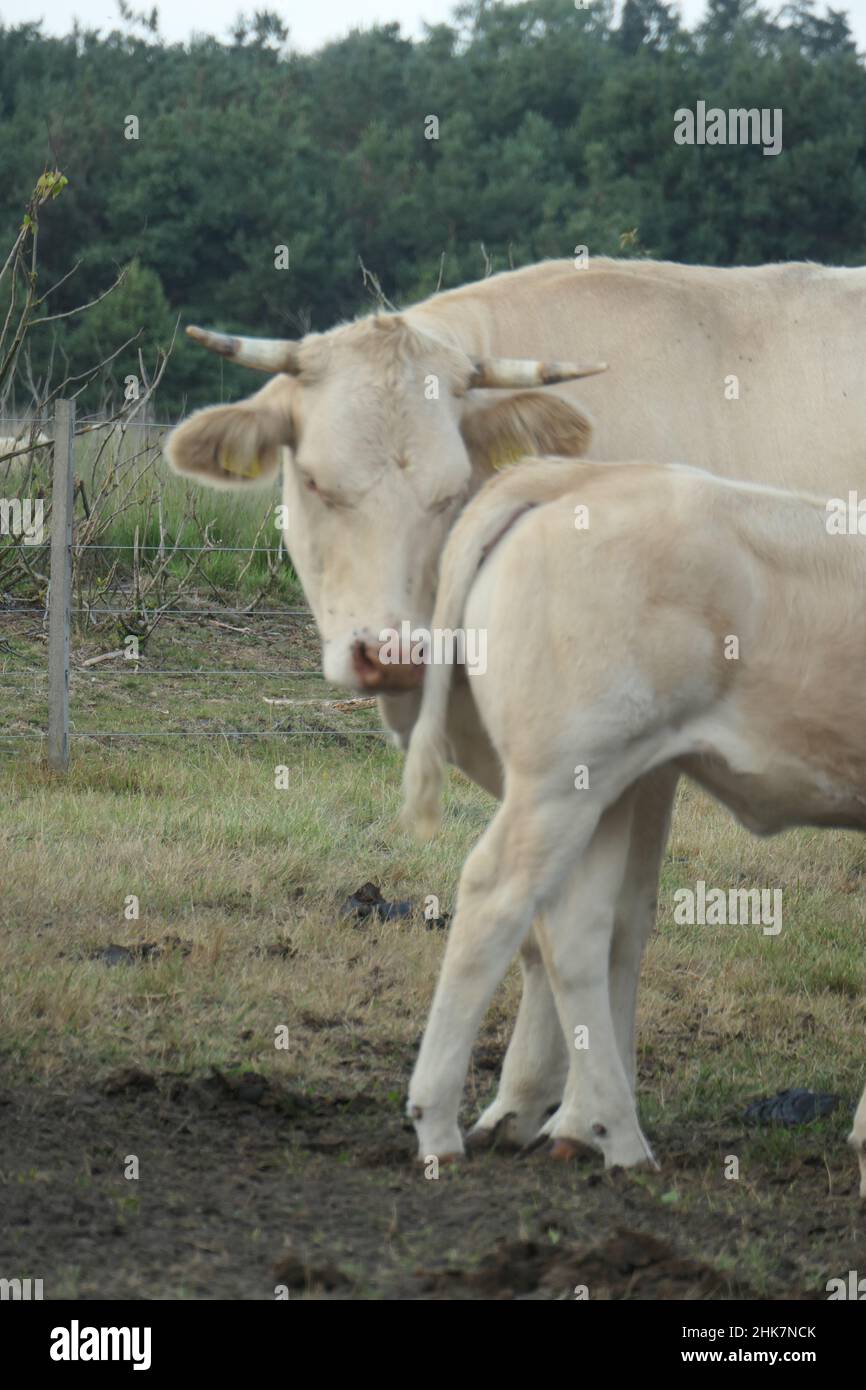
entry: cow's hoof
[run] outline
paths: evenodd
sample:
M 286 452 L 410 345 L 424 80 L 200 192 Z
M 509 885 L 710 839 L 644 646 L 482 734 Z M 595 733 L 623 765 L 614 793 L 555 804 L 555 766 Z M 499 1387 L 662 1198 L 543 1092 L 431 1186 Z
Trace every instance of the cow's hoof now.
M 483 1152 L 491 1150 L 494 1146 L 496 1137 L 496 1129 L 471 1129 L 466 1136 L 466 1147 L 468 1152 Z
M 491 1127 L 482 1126 L 478 1123 L 470 1129 L 466 1136 L 466 1146 L 468 1151 L 483 1152 L 496 1148 L 507 1148 L 514 1149 L 520 1147 L 508 1134 L 509 1122 L 515 1118 L 515 1112 L 509 1112 L 504 1115 Z
M 570 1162 L 578 1158 L 583 1158 L 595 1156 L 595 1150 L 581 1141 L 564 1136 L 558 1136 L 550 1139 L 546 1149 L 546 1154 L 550 1159 L 560 1162 Z
M 417 1155 L 415 1161 L 418 1166 L 425 1167 L 429 1166 L 431 1162 L 436 1162 L 439 1168 L 456 1165 L 466 1157 L 464 1153 L 455 1151 L 442 1154 L 431 1154 Z
M 517 1158 L 521 1160 L 531 1159 L 541 1152 L 548 1157 L 553 1143 L 548 1133 L 544 1131 L 540 1131 L 530 1140 L 521 1147 L 517 1153 Z

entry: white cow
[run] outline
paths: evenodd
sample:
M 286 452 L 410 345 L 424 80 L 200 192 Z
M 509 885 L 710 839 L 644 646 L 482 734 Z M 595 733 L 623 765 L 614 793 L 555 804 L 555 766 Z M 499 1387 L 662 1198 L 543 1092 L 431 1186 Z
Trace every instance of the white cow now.
M 457 1155 L 464 1149 L 456 1119 L 472 1042 L 491 995 L 531 926 L 534 917 L 571 1063 L 561 1105 L 545 1128 L 559 1157 L 591 1144 L 611 1166 L 654 1161 L 637 1119 L 632 1085 L 611 1010 L 608 976 L 617 898 L 628 853 L 638 782 L 655 768 L 684 771 L 728 806 L 746 827 L 761 835 L 804 824 L 866 830 L 866 540 L 856 527 L 836 535 L 825 501 L 758 485 L 727 482 L 683 465 L 581 464 L 558 460 L 528 463 L 488 485 L 464 511 L 445 548 L 433 630 L 473 629 L 487 632 L 487 667 L 470 681 L 481 721 L 504 767 L 503 804 L 464 866 L 446 952 L 408 1100 L 422 1155 Z M 405 770 L 407 823 L 429 832 L 438 817 L 452 667 L 430 666 Z M 849 1138 L 860 1156 L 861 1196 L 866 1197 L 866 1092 Z M 577 1027 L 589 1029 L 586 1050 L 573 1046 Z M 588 770 L 576 791 L 575 768 Z
M 383 720 L 405 746 L 419 707 L 418 672 L 380 661 L 383 629 L 430 625 L 440 552 L 461 507 L 499 464 L 528 453 L 578 456 L 588 451 L 587 407 L 593 414 L 593 457 L 604 460 L 681 458 L 720 474 L 815 491 L 866 491 L 866 392 L 862 390 L 866 340 L 866 271 L 801 264 L 725 269 L 597 258 L 578 270 L 571 261 L 551 261 L 441 293 L 398 314 L 380 314 L 293 342 L 238 338 L 192 329 L 192 337 L 232 360 L 276 375 L 245 401 L 199 410 L 172 432 L 165 451 L 177 472 L 214 485 L 244 487 L 282 475 L 287 547 L 320 630 L 327 678 L 379 696 Z M 480 1116 L 475 1134 L 483 1141 L 494 1132 L 518 1145 L 533 1136 L 547 1110 L 560 1099 L 568 1061 L 538 945 L 530 933 L 521 950 L 524 993 L 496 1097 Z M 677 773 L 665 767 L 643 782 L 619 895 L 610 979 L 614 1013 L 628 1072 L 633 1074 L 633 1014 L 641 952 L 654 922 L 657 884 Z M 480 723 L 466 682 L 452 687 L 448 718 L 449 747 L 462 770 L 496 796 L 501 792 L 500 765 Z M 581 371 L 556 368 L 560 359 L 609 364 L 612 369 L 583 383 L 531 388 Z M 538 359 L 545 367 L 502 359 Z
M 36 431 L 31 440 L 31 431 L 29 425 L 18 432 L 17 436 L 0 437 L 0 462 L 11 455 L 16 455 L 20 458 L 29 458 L 30 451 L 38 445 L 46 445 L 51 442 L 42 431 Z

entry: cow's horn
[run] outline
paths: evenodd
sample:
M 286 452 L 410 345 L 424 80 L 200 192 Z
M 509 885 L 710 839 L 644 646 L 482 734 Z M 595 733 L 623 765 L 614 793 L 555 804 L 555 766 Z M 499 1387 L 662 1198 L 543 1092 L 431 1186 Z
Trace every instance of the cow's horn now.
M 191 325 L 186 328 L 186 334 L 209 350 L 239 364 L 266 372 L 297 374 L 299 370 L 297 354 L 298 345 L 290 340 L 260 339 L 226 335 Z
M 548 385 L 593 375 L 607 370 L 607 363 L 597 363 L 585 365 L 554 361 L 550 362 L 500 358 L 487 358 L 477 363 L 469 385 L 474 388 L 529 388 L 541 385 Z

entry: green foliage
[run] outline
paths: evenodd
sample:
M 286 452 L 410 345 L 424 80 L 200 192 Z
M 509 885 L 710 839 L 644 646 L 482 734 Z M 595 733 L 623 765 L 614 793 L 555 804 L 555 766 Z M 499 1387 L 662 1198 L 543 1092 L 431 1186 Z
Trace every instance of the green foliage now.
M 817 18 L 811 0 L 794 0 L 774 19 L 752 0 L 712 0 L 704 24 L 690 33 L 666 0 L 627 0 L 618 20 L 610 0 L 595 0 L 582 10 L 571 0 L 473 1 L 413 42 L 394 24 L 356 32 L 310 56 L 297 53 L 279 16 L 266 10 L 239 17 L 229 43 L 202 36 L 184 45 L 163 43 L 155 17 L 125 9 L 126 30 L 47 37 L 36 23 L 0 29 L 0 244 L 12 244 L 38 170 L 60 165 L 69 181 L 58 204 L 47 195 L 40 216 L 40 285 L 60 281 L 76 260 L 80 269 L 51 295 L 50 313 L 65 312 L 105 291 L 123 265 L 130 268 L 123 287 L 87 313 L 48 324 L 30 343 L 38 375 L 53 358 L 80 372 L 141 328 L 140 337 L 81 402 L 92 409 L 122 389 L 122 376 L 169 339 L 177 317 L 232 330 L 293 336 L 349 317 L 368 305 L 359 256 L 397 304 L 484 274 L 588 245 L 592 254 L 643 255 L 714 264 L 804 257 L 837 264 L 862 262 L 866 221 L 866 76 L 842 13 Z M 709 106 L 783 109 L 784 152 L 770 159 L 758 147 L 678 146 L 673 141 L 674 112 L 701 99 Z M 160 394 L 159 413 L 249 393 L 249 375 L 208 357 L 180 337 Z M 281 245 L 289 247 L 289 269 L 274 268 Z M 424 138 L 429 116 L 439 119 L 438 139 Z M 138 138 L 128 139 L 128 116 L 139 119 Z
M 126 268 L 121 282 L 111 293 L 73 319 L 66 341 L 66 350 L 72 361 L 94 365 L 112 356 L 124 344 L 128 344 L 112 361 L 110 371 L 105 374 L 105 405 L 116 409 L 123 401 L 123 381 L 129 374 L 140 377 L 138 355 L 140 348 L 148 355 L 155 345 L 167 351 L 174 329 L 174 320 L 158 275 L 135 258 Z

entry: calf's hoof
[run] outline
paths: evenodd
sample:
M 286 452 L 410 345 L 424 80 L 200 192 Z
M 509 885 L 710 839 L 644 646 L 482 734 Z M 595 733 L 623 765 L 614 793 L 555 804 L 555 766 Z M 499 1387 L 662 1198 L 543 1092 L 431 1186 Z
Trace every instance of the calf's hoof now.
M 512 1138 L 509 1132 L 509 1122 L 516 1118 L 515 1112 L 510 1112 L 502 1116 L 493 1126 L 482 1126 L 479 1120 L 466 1134 L 466 1147 L 468 1151 L 482 1152 L 497 1148 L 516 1148 L 520 1145 Z
M 496 1139 L 496 1130 L 480 1129 L 471 1129 L 466 1136 L 466 1148 L 469 1153 L 479 1153 L 491 1150 L 494 1146 Z
M 560 1136 L 549 1139 L 546 1150 L 547 1157 L 558 1162 L 570 1162 L 578 1158 L 595 1157 L 597 1152 L 594 1148 L 578 1140 L 565 1136 Z
M 418 1154 L 415 1161 L 417 1165 L 425 1168 L 435 1161 L 439 1168 L 453 1166 L 459 1163 L 466 1156 L 461 1152 L 448 1152 L 441 1154 Z
M 602 1155 L 606 1169 L 617 1167 L 627 1169 L 636 1168 L 657 1171 L 659 1167 L 649 1145 L 639 1129 L 626 1128 L 611 1134 L 606 1125 L 596 1121 L 589 1125 L 569 1123 L 568 1118 L 554 1116 L 543 1129 L 538 1138 L 541 1143 L 547 1142 L 545 1154 L 556 1161 L 565 1162 L 589 1156 Z

